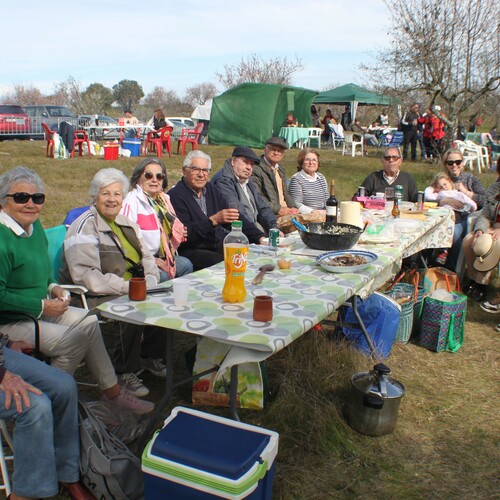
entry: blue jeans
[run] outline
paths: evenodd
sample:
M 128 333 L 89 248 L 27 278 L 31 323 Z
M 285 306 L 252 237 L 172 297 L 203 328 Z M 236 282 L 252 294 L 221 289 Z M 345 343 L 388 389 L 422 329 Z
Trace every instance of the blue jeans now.
M 175 256 L 176 270 L 176 277 L 180 277 L 193 272 L 193 266 L 191 262 L 188 258 L 177 255 Z M 160 274 L 160 278 L 159 282 L 168 281 L 170 278 L 167 272 L 166 272 L 159 268 Z
M 467 217 L 463 217 L 463 219 L 455 223 L 454 228 L 453 242 L 449 252 L 448 257 L 446 263 L 446 267 L 451 270 L 456 271 L 456 266 L 458 261 L 458 257 L 462 246 L 464 236 L 467 234 Z
M 31 404 L 29 408 L 23 407 L 22 413 L 18 413 L 14 404 L 9 410 L 5 410 L 5 393 L 0 390 L 0 419 L 13 419 L 15 423 L 13 442 L 14 446 L 14 459 L 13 490 L 16 495 L 35 498 L 55 496 L 59 489 L 58 482 L 72 483 L 79 480 L 79 440 L 77 398 L 77 388 L 72 376 L 24 354 L 4 348 L 4 357 L 5 367 L 8 371 L 21 377 L 27 382 L 42 391 L 41 395 L 29 393 Z

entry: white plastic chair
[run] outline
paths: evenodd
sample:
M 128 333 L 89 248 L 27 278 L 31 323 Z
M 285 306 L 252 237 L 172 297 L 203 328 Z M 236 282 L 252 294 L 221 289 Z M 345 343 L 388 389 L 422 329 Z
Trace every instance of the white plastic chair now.
M 363 144 L 363 138 L 361 134 L 350 132 L 344 132 L 344 141 L 342 155 L 346 155 L 346 154 L 350 148 L 350 153 L 353 158 L 356 154 L 356 149 L 359 145 L 361 157 L 364 153 Z M 359 141 L 355 139 L 355 137 L 359 138 Z
M 338 145 L 343 144 L 344 140 L 344 130 L 341 124 L 328 124 L 329 127 L 331 131 L 332 132 L 330 137 L 332 144 L 334 150 L 336 150 Z
M 322 148 L 321 147 L 321 137 L 323 130 L 320 128 L 309 128 L 308 133 L 307 147 L 311 147 L 311 140 L 316 141 L 318 149 Z
M 5 491 L 6 498 L 11 494 L 11 487 L 7 465 L 7 460 L 13 461 L 13 443 L 12 438 L 9 433 L 6 424 L 5 420 L 0 419 L 0 469 L 2 476 L 3 483 L 4 484 L 0 485 L 0 490 Z M 5 456 L 5 448 L 7 445 L 10 449 L 10 454 Z
M 464 141 L 457 140 L 455 141 L 456 147 L 461 151 L 463 158 L 464 166 L 466 168 L 468 164 L 471 171 L 474 171 L 474 162 L 476 162 L 477 168 L 479 173 L 481 173 L 481 162 L 478 153 L 476 149 L 466 144 Z
M 481 168 L 487 171 L 489 168 L 489 152 L 486 146 L 479 145 L 470 140 L 466 140 L 464 141 L 466 145 L 475 150 L 477 155 L 479 159 L 480 167 Z

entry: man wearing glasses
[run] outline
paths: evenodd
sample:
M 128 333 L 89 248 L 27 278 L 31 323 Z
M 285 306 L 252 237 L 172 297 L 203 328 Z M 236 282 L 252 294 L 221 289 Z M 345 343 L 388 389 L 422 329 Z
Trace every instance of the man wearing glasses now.
M 372 173 L 367 176 L 361 185 L 365 188 L 365 192 L 366 196 L 372 196 L 379 192 L 384 193 L 386 188 L 390 187 L 395 188 L 396 184 L 403 186 L 403 201 L 417 202 L 418 190 L 416 181 L 412 174 L 400 171 L 402 160 L 399 149 L 390 147 L 385 150 L 381 160 L 384 167 L 383 169 Z
M 259 165 L 254 167 L 251 179 L 260 195 L 266 200 L 274 214 L 279 217 L 298 213 L 295 203 L 288 191 L 288 181 L 287 181 L 284 168 L 280 164 L 283 158 L 284 152 L 288 147 L 286 141 L 280 137 L 271 137 L 267 142 Z
M 182 179 L 168 193 L 170 199 L 178 217 L 187 229 L 187 241 L 181 244 L 178 250 L 180 255 L 188 258 L 192 263 L 195 271 L 217 264 L 223 260 L 223 240 L 230 230 L 230 223 L 240 219 L 243 223 L 243 231 L 251 243 L 260 243 L 265 235 L 243 213 L 239 213 L 237 208 L 229 208 L 229 202 L 214 185 L 208 182 L 211 169 L 211 159 L 207 154 L 197 149 L 189 153 L 183 162 Z

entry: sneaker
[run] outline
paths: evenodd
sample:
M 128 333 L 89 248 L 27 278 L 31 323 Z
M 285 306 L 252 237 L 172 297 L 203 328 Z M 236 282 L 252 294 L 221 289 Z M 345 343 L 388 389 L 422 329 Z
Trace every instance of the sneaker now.
M 435 260 L 435 263 L 441 265 L 441 266 L 445 264 L 448 256 L 448 251 L 445 250 L 438 255 Z
M 149 395 L 149 389 L 142 384 L 142 380 L 137 377 L 134 373 L 126 373 L 118 376 L 118 384 L 124 388 L 132 395 L 138 397 L 143 397 Z
M 141 365 L 143 369 L 148 371 L 154 375 L 158 377 L 166 378 L 167 367 L 165 363 L 164 363 L 162 359 L 154 358 L 141 358 Z
M 134 396 L 123 387 L 122 387 L 120 392 L 118 396 L 113 399 L 109 399 L 104 393 L 101 399 L 106 402 L 116 405 L 118 407 L 129 410 L 135 412 L 139 414 L 143 414 L 150 413 L 155 407 L 154 403 L 147 401 L 142 400 Z
M 496 331 L 499 332 L 500 332 L 500 323 L 496 325 Z
M 495 314 L 496 313 L 500 313 L 500 295 L 498 296 L 493 298 L 488 301 L 481 303 L 480 306 L 486 312 Z

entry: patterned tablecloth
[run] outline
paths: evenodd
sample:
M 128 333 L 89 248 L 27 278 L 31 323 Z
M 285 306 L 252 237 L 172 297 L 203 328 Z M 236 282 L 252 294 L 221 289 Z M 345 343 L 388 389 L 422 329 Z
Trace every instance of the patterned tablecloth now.
M 453 230 L 453 212 L 447 211 L 445 215 L 427 218 L 417 224 L 411 224 L 411 232 L 404 230 L 396 235 L 394 243 L 387 245 L 360 244 L 355 247 L 372 251 L 378 255 L 378 260 L 356 274 L 334 274 L 325 271 L 315 263 L 315 256 L 321 252 L 307 249 L 296 235 L 288 256 L 293 261 L 291 269 L 285 270 L 276 269 L 267 275 L 259 286 L 249 283 L 263 264 L 276 263 L 278 257 L 266 247 L 255 247 L 249 254 L 246 276 L 247 296 L 244 303 L 230 304 L 222 302 L 221 293 L 224 281 L 224 268 L 223 263 L 185 276 L 190 281 L 189 306 L 175 306 L 170 289 L 159 295 L 152 295 L 142 302 L 132 302 L 125 296 L 101 305 L 100 310 L 106 317 L 138 324 L 155 325 L 207 337 L 239 348 L 231 359 L 250 361 L 262 360 L 285 347 L 322 320 L 355 294 L 362 296 L 372 292 L 399 270 L 402 258 L 421 249 L 447 247 L 451 245 Z M 271 295 L 274 301 L 273 320 L 267 323 L 253 321 L 252 317 L 253 299 L 254 295 Z

